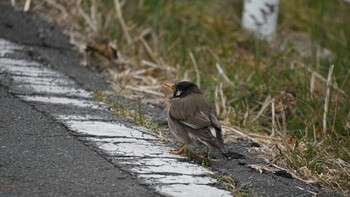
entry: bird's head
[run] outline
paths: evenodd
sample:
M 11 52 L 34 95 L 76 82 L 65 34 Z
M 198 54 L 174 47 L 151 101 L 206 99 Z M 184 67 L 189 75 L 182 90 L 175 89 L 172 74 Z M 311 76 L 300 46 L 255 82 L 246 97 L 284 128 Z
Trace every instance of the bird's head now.
M 170 83 L 168 83 L 164 85 L 168 87 L 173 89 L 173 98 L 176 97 L 184 97 L 188 95 L 193 93 L 197 94 L 201 94 L 201 92 L 197 85 L 196 85 L 193 83 L 186 81 L 182 81 L 176 84 Z

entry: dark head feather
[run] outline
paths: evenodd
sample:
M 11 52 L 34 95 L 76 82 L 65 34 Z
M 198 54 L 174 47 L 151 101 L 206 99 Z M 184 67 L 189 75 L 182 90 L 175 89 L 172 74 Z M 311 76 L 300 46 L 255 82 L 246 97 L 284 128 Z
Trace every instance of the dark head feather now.
M 201 94 L 201 92 L 197 85 L 193 83 L 186 81 L 182 81 L 178 83 L 173 87 L 173 97 L 184 97 L 188 95 L 193 93 L 197 94 Z

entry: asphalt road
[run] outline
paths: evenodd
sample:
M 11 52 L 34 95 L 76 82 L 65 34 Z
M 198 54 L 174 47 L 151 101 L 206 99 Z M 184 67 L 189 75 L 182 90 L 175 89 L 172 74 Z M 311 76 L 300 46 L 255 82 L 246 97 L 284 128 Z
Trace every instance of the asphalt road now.
M 0 116 L 0 145 L 0 196 L 141 196 L 158 196 L 153 191 L 142 185 L 129 174 L 117 168 L 100 155 L 93 151 L 71 135 L 69 131 L 63 126 L 44 114 L 39 112 L 7 92 L 9 90 L 0 85 L 0 107 L 1 111 Z
M 161 196 L 153 190 L 142 184 L 131 174 L 116 167 L 99 154 L 84 144 L 77 138 L 63 125 L 44 113 L 40 112 L 32 106 L 24 102 L 10 92 L 8 88 L 1 82 L 0 87 L 0 196 L 134 196 Z M 105 88 L 103 80 L 94 73 L 85 69 L 79 70 L 80 66 L 76 66 L 79 55 L 71 52 L 71 47 L 68 43 L 68 39 L 53 27 L 42 22 L 31 16 L 12 10 L 10 6 L 0 5 L 0 36 L 31 47 L 27 51 L 27 59 L 46 58 L 61 63 L 60 71 L 68 71 L 73 75 L 78 73 L 76 80 L 94 89 Z M 0 78 L 4 78 L 6 74 L 2 73 Z M 46 38 L 45 34 L 51 35 Z
M 155 138 L 142 132 L 143 128 L 136 128 L 127 120 L 122 117 L 113 116 L 108 107 L 91 99 L 91 91 L 109 89 L 102 77 L 79 64 L 82 56 L 73 51 L 68 38 L 61 33 L 60 29 L 29 14 L 20 12 L 5 4 L 0 3 L 0 196 L 161 196 L 165 195 L 176 196 L 230 196 L 217 181 L 206 175 L 213 172 L 204 168 L 189 159 L 172 156 L 167 154 L 169 147 L 161 143 Z M 211 163 L 211 170 L 233 176 L 237 185 L 255 196 L 303 196 L 326 195 L 319 188 L 303 183 L 284 171 L 272 172 L 254 170 L 251 166 L 268 166 L 263 160 L 259 159 L 247 150 L 257 144 L 242 140 L 227 145 L 228 152 L 234 156 L 229 159 L 219 157 Z M 143 106 L 144 113 L 158 114 L 157 120 L 164 123 L 164 109 Z M 125 102 L 132 102 L 121 98 Z

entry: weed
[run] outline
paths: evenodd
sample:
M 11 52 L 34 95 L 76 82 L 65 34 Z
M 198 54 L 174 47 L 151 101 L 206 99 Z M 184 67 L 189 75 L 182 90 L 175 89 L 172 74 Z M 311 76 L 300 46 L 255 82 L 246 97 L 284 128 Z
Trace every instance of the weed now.
M 143 118 L 142 110 L 141 105 L 141 98 L 138 98 L 137 103 L 137 107 L 138 121 L 139 125 L 142 125 L 140 126 L 144 125 Z
M 109 102 L 107 98 L 101 91 L 97 90 L 96 89 L 93 93 L 93 98 L 98 101 L 101 102 L 105 103 L 106 104 L 110 103 Z
M 115 115 L 123 116 L 127 116 L 128 114 L 128 112 L 125 105 L 118 102 L 119 101 L 114 101 L 111 105 L 110 107 L 112 108 Z
M 152 131 L 158 131 L 160 129 L 160 125 L 156 122 L 151 121 L 146 124 L 145 125 L 146 127 Z
M 213 176 L 213 178 L 217 179 L 220 184 L 225 187 L 225 189 L 231 192 L 234 196 L 243 197 L 252 197 L 253 195 L 246 190 L 245 189 L 236 187 L 236 185 L 234 180 L 232 177 L 219 173 L 215 173 L 211 176 Z

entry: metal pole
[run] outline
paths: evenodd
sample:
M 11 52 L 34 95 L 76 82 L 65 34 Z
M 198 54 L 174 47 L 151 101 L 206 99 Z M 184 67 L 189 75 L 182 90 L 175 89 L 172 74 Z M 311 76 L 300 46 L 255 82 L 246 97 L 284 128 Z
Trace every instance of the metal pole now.
M 244 5 L 242 21 L 243 27 L 253 32 L 260 38 L 270 41 L 274 39 L 276 28 L 278 12 L 279 4 L 279 0 L 245 0 Z

